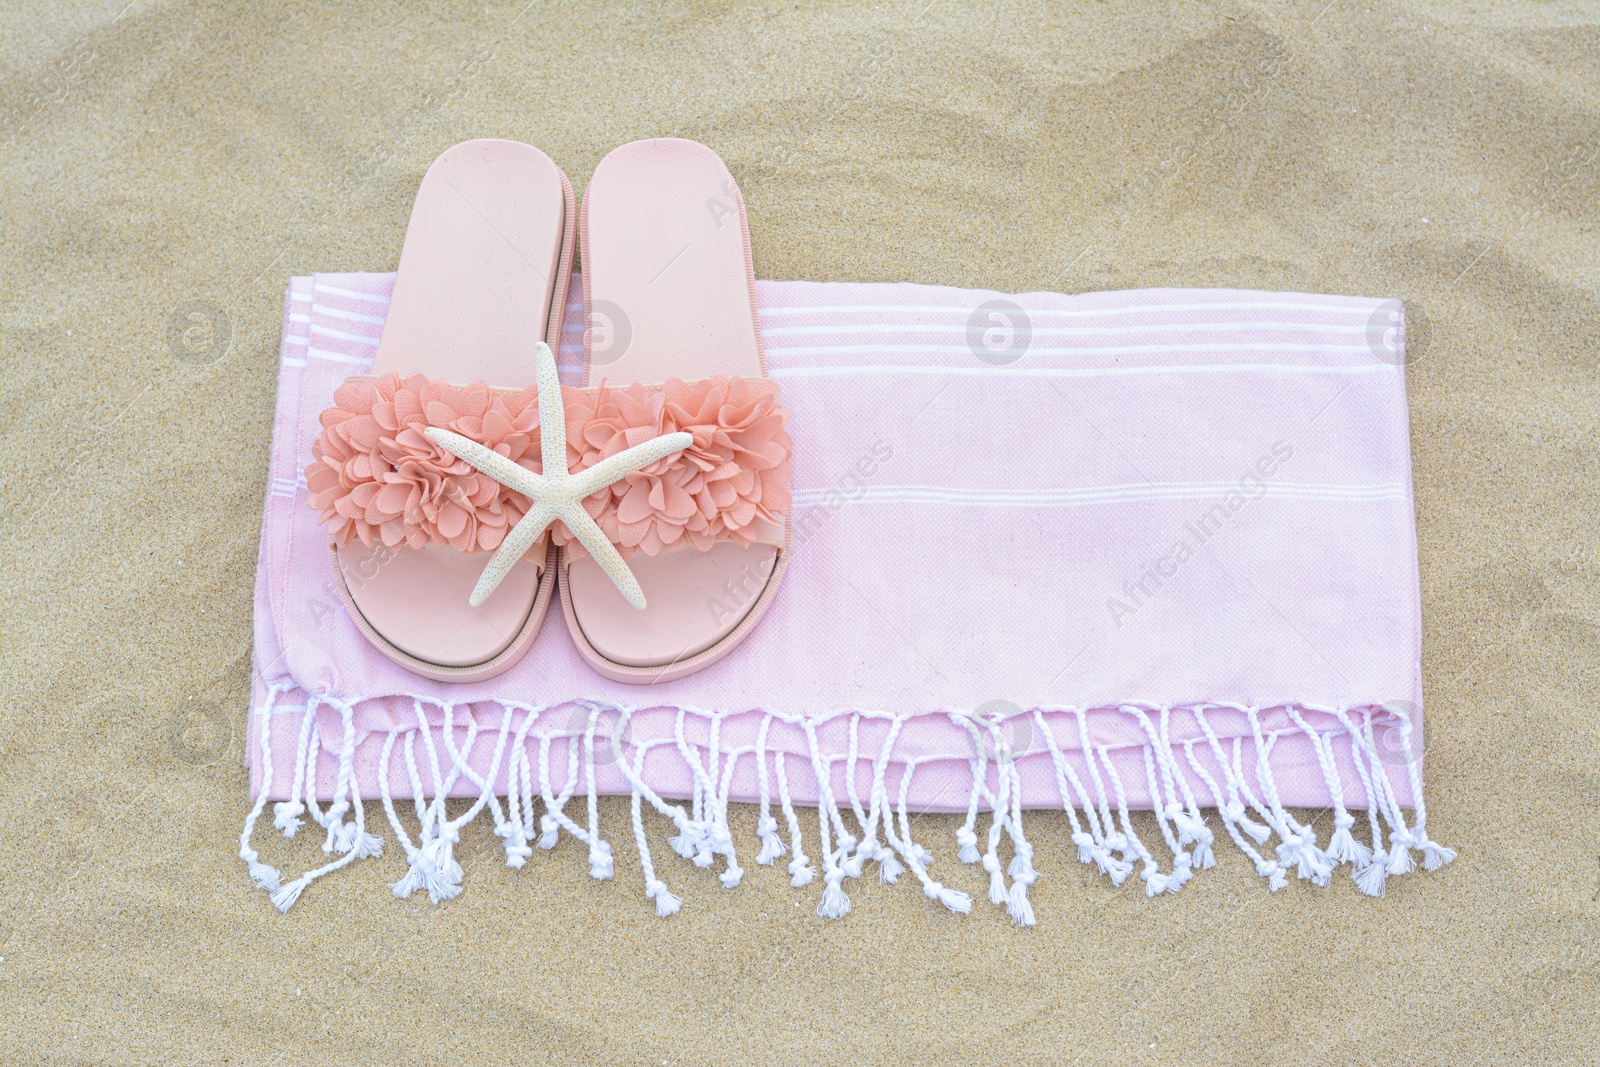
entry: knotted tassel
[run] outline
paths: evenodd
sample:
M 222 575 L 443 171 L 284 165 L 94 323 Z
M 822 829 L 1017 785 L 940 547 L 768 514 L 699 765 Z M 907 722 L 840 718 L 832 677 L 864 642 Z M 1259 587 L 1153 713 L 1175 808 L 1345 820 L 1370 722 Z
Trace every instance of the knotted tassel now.
M 860 878 L 868 856 L 865 848 L 858 848 L 857 838 L 847 833 L 838 838 L 837 862 L 847 878 Z
M 704 868 L 711 866 L 716 855 L 734 857 L 734 846 L 731 833 L 713 806 L 707 817 L 700 825 L 699 845 L 692 858 L 695 865 Z
M 1436 871 L 1454 860 L 1457 854 L 1455 850 L 1439 844 L 1423 835 L 1420 842 L 1424 854 L 1423 867 L 1429 871 Z
M 457 897 L 461 891 L 462 868 L 453 858 L 453 847 L 458 839 L 458 831 L 447 823 L 441 829 L 439 835 L 419 847 L 411 855 L 409 873 L 392 887 L 397 896 L 408 897 L 418 888 L 425 889 L 434 904 Z
M 1008 895 L 998 859 L 992 852 L 982 857 L 983 868 L 989 872 L 989 886 L 988 895 L 991 902 L 997 905 L 1005 905 L 1008 900 Z
M 879 876 L 881 884 L 894 884 L 905 869 L 895 855 L 894 850 L 873 839 L 869 844 L 873 858 L 879 865 Z
M 611 846 L 607 842 L 596 839 L 590 845 L 588 856 L 591 877 L 598 880 L 612 879 L 614 872 L 614 864 Z
M 1366 895 L 1382 898 L 1386 895 L 1387 854 L 1381 850 L 1372 856 L 1371 861 L 1354 873 L 1353 879 L 1359 890 Z
M 1192 859 L 1188 853 L 1180 852 L 1175 855 L 1174 870 L 1164 874 L 1160 872 L 1154 860 L 1147 859 L 1140 877 L 1145 881 L 1147 896 L 1153 897 L 1162 893 L 1174 894 L 1192 878 Z
M 1269 890 L 1275 892 L 1285 887 L 1287 883 L 1287 875 L 1280 863 L 1261 857 L 1255 864 L 1256 873 L 1260 876 L 1268 879 Z
M 841 883 L 844 875 L 842 870 L 837 867 L 826 875 L 826 882 L 823 894 L 816 911 L 819 916 L 830 919 L 840 918 L 851 910 L 851 903 L 848 897 L 842 890 Z
M 286 913 L 296 903 L 305 887 L 309 884 L 309 880 L 303 876 L 272 890 L 270 897 L 271 902 L 282 913 Z
M 391 889 L 396 897 L 404 899 L 409 897 L 415 892 L 422 887 L 422 875 L 416 864 L 416 854 L 419 850 L 412 848 L 408 854 L 408 867 L 406 872 L 401 878 L 391 885 Z
M 1008 868 L 1008 874 L 1015 880 L 1024 880 L 1030 884 L 1038 877 L 1032 865 L 1033 848 L 1030 843 L 1025 840 L 1020 840 L 1015 844 L 1016 852 Z
M 719 876 L 719 880 L 724 887 L 729 889 L 737 887 L 742 879 L 743 869 L 735 863 L 731 862 Z
M 299 799 L 274 803 L 274 826 L 281 831 L 286 838 L 293 838 L 304 821 L 298 817 L 307 810 Z
M 1292 865 L 1296 867 L 1299 879 L 1308 879 L 1319 885 L 1327 885 L 1331 877 L 1332 865 L 1310 837 L 1291 831 L 1285 839 L 1275 850 L 1278 857 L 1279 866 L 1284 869 Z
M 1168 877 L 1168 893 L 1174 893 L 1193 878 L 1194 858 L 1187 852 L 1178 852 L 1175 857 L 1174 868 Z
M 1387 874 L 1397 876 L 1414 871 L 1414 862 L 1410 854 L 1410 848 L 1414 842 L 1408 830 L 1400 829 L 1391 834 Z
M 700 848 L 700 835 L 698 829 L 692 821 L 685 819 L 679 825 L 679 832 L 668 839 L 668 843 L 672 850 L 682 858 L 692 860 Z
M 547 850 L 554 848 L 559 841 L 560 823 L 553 815 L 547 813 L 540 818 L 539 823 L 541 834 L 537 843 L 539 848 Z
M 1229 820 L 1238 825 L 1240 829 L 1254 840 L 1258 844 L 1264 844 L 1271 835 L 1272 831 L 1269 827 L 1253 821 L 1249 816 L 1246 806 L 1240 801 L 1234 800 L 1229 802 L 1224 809 Z
M 647 884 L 647 898 L 655 900 L 656 912 L 659 917 L 667 917 L 678 913 L 682 905 L 681 899 L 669 891 L 667 885 L 658 879 L 651 879 Z
M 1309 868 L 1309 879 L 1314 885 L 1325 887 L 1331 883 L 1332 874 L 1336 865 L 1324 850 L 1317 845 L 1314 831 L 1309 825 L 1298 828 L 1298 833 L 1302 836 L 1301 853 L 1304 861 L 1303 867 Z
M 1129 871 L 1122 871 L 1119 877 L 1113 873 L 1121 864 L 1088 832 L 1080 830 L 1073 833 L 1071 839 L 1078 846 L 1080 862 L 1095 864 L 1102 874 L 1112 876 L 1114 883 L 1119 886 Z
M 1114 831 L 1106 835 L 1105 845 L 1109 850 L 1122 853 L 1122 859 L 1130 863 L 1135 858 L 1136 854 L 1127 835 L 1121 831 Z
M 1034 926 L 1036 922 L 1035 914 L 1027 896 L 1027 888 L 1031 880 L 1018 879 L 1012 884 L 1007 903 L 1007 913 L 1012 922 L 1017 926 L 1028 927 Z
M 1132 873 L 1134 869 L 1133 861 L 1137 855 L 1127 835 L 1119 830 L 1106 835 L 1105 841 L 1107 874 L 1115 886 L 1120 886 Z M 1122 852 L 1121 858 L 1111 855 L 1112 852 Z
M 961 863 L 974 864 L 980 861 L 977 835 L 969 825 L 958 828 L 956 835 L 959 847 L 958 857 Z
M 1326 854 L 1337 864 L 1350 863 L 1358 868 L 1364 867 L 1371 862 L 1371 849 L 1356 840 L 1351 832 L 1356 820 L 1346 811 L 1335 816 L 1335 828 Z
M 1169 880 L 1167 876 L 1161 873 L 1158 866 L 1153 859 L 1146 859 L 1140 875 L 1146 886 L 1146 891 L 1148 898 L 1167 892 L 1169 888 Z
M 1168 815 L 1178 832 L 1180 843 L 1186 845 L 1201 841 L 1208 842 L 1212 835 L 1202 818 L 1196 816 L 1173 803 L 1168 809 Z
M 808 857 L 797 848 L 793 858 L 786 868 L 791 876 L 791 886 L 798 888 L 808 885 L 814 879 L 815 871 L 809 864 Z
M 1104 867 L 1098 856 L 1100 850 L 1097 843 L 1090 833 L 1080 830 L 1071 834 L 1071 840 L 1078 848 L 1078 857 L 1080 863 L 1096 862 L 1104 873 Z
M 383 853 L 383 842 L 381 838 L 369 832 L 363 831 L 357 831 L 354 851 L 357 859 L 380 857 Z
M 338 824 L 329 831 L 334 850 L 342 854 L 355 851 L 357 859 L 382 856 L 383 850 L 382 839 L 367 831 L 358 829 L 354 822 Z
M 781 857 L 786 850 L 778 834 L 778 824 L 775 818 L 769 815 L 763 815 L 759 821 L 757 831 L 762 844 L 755 861 L 761 865 L 771 866 L 777 858 Z
M 971 912 L 972 905 L 970 896 L 963 892 L 949 888 L 936 881 L 929 880 L 924 882 L 925 895 L 931 899 L 937 900 L 953 912 L 960 914 L 967 914 Z
M 532 854 L 532 848 L 528 846 L 523 824 L 515 819 L 508 819 L 497 826 L 494 831 L 495 835 L 503 840 L 506 853 L 506 865 L 513 868 L 521 868 Z
M 279 888 L 282 876 L 279 870 L 259 861 L 254 850 L 249 850 L 249 854 L 245 856 L 247 863 L 250 878 L 256 887 L 270 892 Z
M 1027 927 L 1035 925 L 1035 915 L 1027 894 L 1028 889 L 1039 877 L 1031 863 L 1032 847 L 1025 839 L 1019 839 L 1016 844 L 1017 851 L 1009 867 L 1009 872 L 1013 880 L 1007 899 L 1007 914 L 1015 925 Z

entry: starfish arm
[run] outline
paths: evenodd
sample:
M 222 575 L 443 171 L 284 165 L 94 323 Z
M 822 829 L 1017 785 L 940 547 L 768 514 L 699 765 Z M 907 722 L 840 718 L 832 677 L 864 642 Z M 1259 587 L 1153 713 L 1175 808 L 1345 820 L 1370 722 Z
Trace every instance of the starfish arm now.
M 624 597 L 635 608 L 642 611 L 646 606 L 644 594 L 637 580 L 617 550 L 586 511 L 576 503 L 572 508 L 561 515 L 569 530 L 587 549 Z
M 423 432 L 439 446 L 505 486 L 531 498 L 544 490 L 544 480 L 540 475 L 526 469 L 479 443 L 451 431 L 431 426 Z
M 611 485 L 629 473 L 649 465 L 664 457 L 688 448 L 694 442 L 691 434 L 680 431 L 662 435 L 622 451 L 572 476 L 575 483 L 575 492 L 579 499 Z
M 536 502 L 533 508 L 524 515 L 491 558 L 469 598 L 471 607 L 478 607 L 489 597 L 514 566 L 526 553 L 555 518 L 555 511 L 542 502 Z
M 558 477 L 568 472 L 566 429 L 563 397 L 554 356 L 546 343 L 539 341 L 535 350 L 543 470 Z

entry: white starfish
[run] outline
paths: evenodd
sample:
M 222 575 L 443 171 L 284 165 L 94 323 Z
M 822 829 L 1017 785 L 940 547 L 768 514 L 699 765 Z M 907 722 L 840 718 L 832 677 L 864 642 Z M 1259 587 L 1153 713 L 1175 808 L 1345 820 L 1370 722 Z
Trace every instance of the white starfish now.
M 642 590 L 627 564 L 583 506 L 584 498 L 621 480 L 624 476 L 688 447 L 694 438 L 687 432 L 668 433 L 624 450 L 577 474 L 569 473 L 564 408 L 554 357 L 545 342 L 536 345 L 537 380 L 544 473 L 534 473 L 479 443 L 443 428 L 431 427 L 424 432 L 435 443 L 503 485 L 530 498 L 532 505 L 494 554 L 468 600 L 473 607 L 480 606 L 552 522 L 560 520 L 587 549 L 632 606 L 642 611 L 647 605 Z

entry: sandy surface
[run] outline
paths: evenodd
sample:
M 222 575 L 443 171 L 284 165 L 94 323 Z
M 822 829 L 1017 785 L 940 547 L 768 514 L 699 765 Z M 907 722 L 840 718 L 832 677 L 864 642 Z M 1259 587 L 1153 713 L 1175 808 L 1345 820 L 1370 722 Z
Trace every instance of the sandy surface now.
M 1600 345 L 1600 12 L 1592 5 L 1427 9 L 1366 4 L 1028 7 L 627 7 L 194 7 L 112 3 L 13 3 L 0 12 L 0 329 L 0 1062 L 9 1063 L 1189 1063 L 1578 1064 L 1600 1059 L 1600 713 L 1596 352 Z M 469 892 L 448 907 L 391 898 L 392 861 L 358 866 L 280 917 L 248 883 L 234 852 L 248 789 L 240 758 L 251 635 L 249 615 L 284 283 L 292 272 L 393 268 L 416 184 L 433 155 L 459 139 L 500 135 L 541 145 L 581 187 L 608 148 L 647 135 L 693 136 L 720 150 L 744 187 L 760 277 L 924 281 L 1004 290 L 1232 286 L 1403 297 L 1432 332 L 1410 378 L 1426 629 L 1431 831 L 1462 854 L 1446 872 L 1400 878 L 1385 901 L 1297 884 L 1271 897 L 1236 852 L 1170 900 L 1112 888 L 1069 859 L 1063 820 L 1036 818 L 1038 929 L 1019 933 L 992 907 L 955 921 L 909 886 L 859 888 L 850 918 L 828 925 L 810 913 L 816 895 L 758 868 L 735 893 L 686 868 L 674 877 L 691 906 L 659 922 L 639 895 L 636 859 L 621 849 L 617 883 L 595 884 L 571 839 L 514 875 L 481 821 L 463 839 Z M 168 324 L 197 308 L 228 342 L 181 361 Z M 271 837 L 264 858 L 300 870 L 309 852 Z

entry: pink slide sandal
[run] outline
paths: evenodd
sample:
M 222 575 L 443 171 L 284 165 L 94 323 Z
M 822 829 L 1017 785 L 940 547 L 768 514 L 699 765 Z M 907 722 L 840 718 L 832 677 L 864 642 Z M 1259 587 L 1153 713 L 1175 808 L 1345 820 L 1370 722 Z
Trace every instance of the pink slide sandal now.
M 545 535 L 512 567 L 489 598 L 475 608 L 468 600 L 491 553 L 519 519 L 527 504 L 420 437 L 406 420 L 426 408 L 428 424 L 451 426 L 518 456 L 530 452 L 539 439 L 534 391 L 537 345 L 558 346 L 573 251 L 575 196 L 566 175 L 540 150 L 517 142 L 487 139 L 460 143 L 439 156 L 422 179 L 408 227 L 389 309 L 370 375 L 347 381 L 322 419 L 324 431 L 307 477 L 314 507 L 324 511 L 332 536 L 330 554 L 342 599 L 361 632 L 383 653 L 415 673 L 442 681 L 475 681 L 495 676 L 517 662 L 537 632 L 554 593 L 557 550 Z
M 671 680 L 704 668 L 728 653 L 751 632 L 775 596 L 789 560 L 789 439 L 773 382 L 767 376 L 758 323 L 747 220 L 739 191 L 722 160 L 706 146 L 682 139 L 653 139 L 620 146 L 600 162 L 584 195 L 581 256 L 586 318 L 586 387 L 602 386 L 584 447 L 609 452 L 650 432 L 679 429 L 694 434 L 694 448 L 615 484 L 597 522 L 622 549 L 648 604 L 642 612 L 629 604 L 595 560 L 569 543 L 562 549 L 562 603 L 568 626 L 580 652 L 596 671 L 617 681 L 642 683 Z M 593 425 L 607 422 L 618 429 L 609 444 Z

